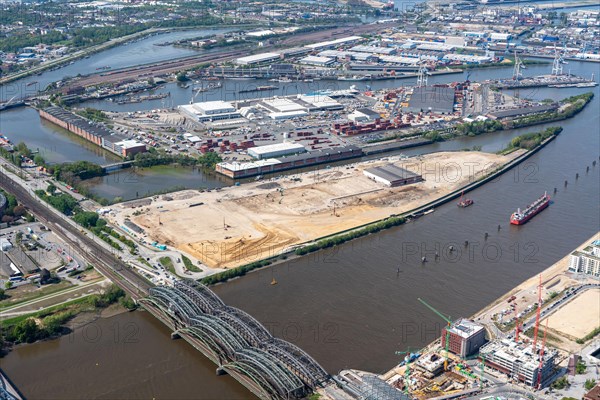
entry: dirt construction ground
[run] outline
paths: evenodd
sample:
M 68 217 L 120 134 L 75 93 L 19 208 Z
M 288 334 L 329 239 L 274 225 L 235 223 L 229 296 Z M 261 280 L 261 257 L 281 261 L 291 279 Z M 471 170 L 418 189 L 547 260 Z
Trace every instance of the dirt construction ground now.
M 276 178 L 205 192 L 190 190 L 154 197 L 149 205 L 131 209 L 126 202 L 115 207 L 114 222 L 120 224 L 128 217 L 149 232 L 149 239 L 175 247 L 195 257 L 211 268 L 228 268 L 244 264 L 278 253 L 291 246 L 384 218 L 390 215 L 406 212 L 460 188 L 497 168 L 517 156 L 519 152 L 506 156 L 471 151 L 437 153 L 408 159 L 388 158 L 306 173 Z M 362 173 L 364 169 L 391 163 L 423 175 L 423 182 L 400 187 L 391 188 L 368 178 Z
M 582 338 L 595 329 L 600 326 L 600 289 L 596 290 L 588 290 L 580 294 L 561 308 L 549 318 L 548 323 L 549 327 L 568 337 L 576 339 Z

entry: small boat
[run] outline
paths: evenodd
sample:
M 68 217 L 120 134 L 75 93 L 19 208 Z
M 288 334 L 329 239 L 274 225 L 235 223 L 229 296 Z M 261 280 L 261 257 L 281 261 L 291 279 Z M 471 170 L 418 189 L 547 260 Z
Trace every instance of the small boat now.
M 278 283 L 274 277 L 273 276 L 271 283 L 271 285 L 276 285 Z
M 33 81 L 26 84 L 27 87 L 34 85 L 38 83 L 38 81 Z
M 457 204 L 458 207 L 465 208 L 473 204 L 474 202 L 473 200 L 468 198 L 464 198 L 464 191 L 461 195 L 460 201 Z
M 427 215 L 433 213 L 435 211 L 434 208 L 432 208 L 428 210 L 423 213 L 423 215 Z

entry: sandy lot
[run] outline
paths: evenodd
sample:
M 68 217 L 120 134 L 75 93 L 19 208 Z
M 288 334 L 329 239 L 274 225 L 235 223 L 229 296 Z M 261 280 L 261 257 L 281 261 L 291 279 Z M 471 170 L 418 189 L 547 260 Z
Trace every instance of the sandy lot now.
M 588 290 L 580 294 L 549 317 L 548 322 L 549 328 L 553 329 L 569 337 L 576 338 L 582 338 L 596 328 L 600 326 L 600 289 L 595 290 Z
M 237 266 L 278 253 L 291 246 L 384 218 L 390 215 L 406 212 L 460 188 L 518 156 L 518 152 L 505 156 L 479 152 L 443 152 L 408 159 L 388 158 L 343 166 L 322 171 L 294 175 L 201 193 L 192 189 L 165 196 L 154 197 L 150 205 L 131 209 L 126 203 L 116 206 L 113 222 L 121 224 L 126 216 L 152 234 L 150 239 L 173 246 L 195 257 L 209 267 L 226 268 Z M 391 188 L 367 178 L 363 173 L 363 169 L 391 163 L 420 174 L 426 181 L 401 187 Z

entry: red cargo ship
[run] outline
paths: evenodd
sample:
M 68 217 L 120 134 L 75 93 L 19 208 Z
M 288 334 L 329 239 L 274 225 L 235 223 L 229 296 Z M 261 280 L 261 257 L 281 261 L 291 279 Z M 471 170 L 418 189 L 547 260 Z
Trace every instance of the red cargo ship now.
M 550 202 L 550 196 L 545 192 L 543 196 L 539 198 L 533 203 L 526 208 L 526 209 L 522 211 L 519 209 L 511 215 L 510 223 L 516 225 L 520 225 L 524 224 L 548 206 Z

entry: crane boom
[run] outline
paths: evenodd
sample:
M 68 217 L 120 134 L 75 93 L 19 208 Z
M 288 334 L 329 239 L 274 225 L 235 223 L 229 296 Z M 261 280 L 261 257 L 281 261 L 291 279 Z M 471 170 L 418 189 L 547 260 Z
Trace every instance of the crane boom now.
M 449 324 L 453 323 L 452 322 L 452 320 L 448 317 L 444 315 L 426 302 L 420 298 L 418 298 L 419 301 L 432 311 L 443 319 Z

